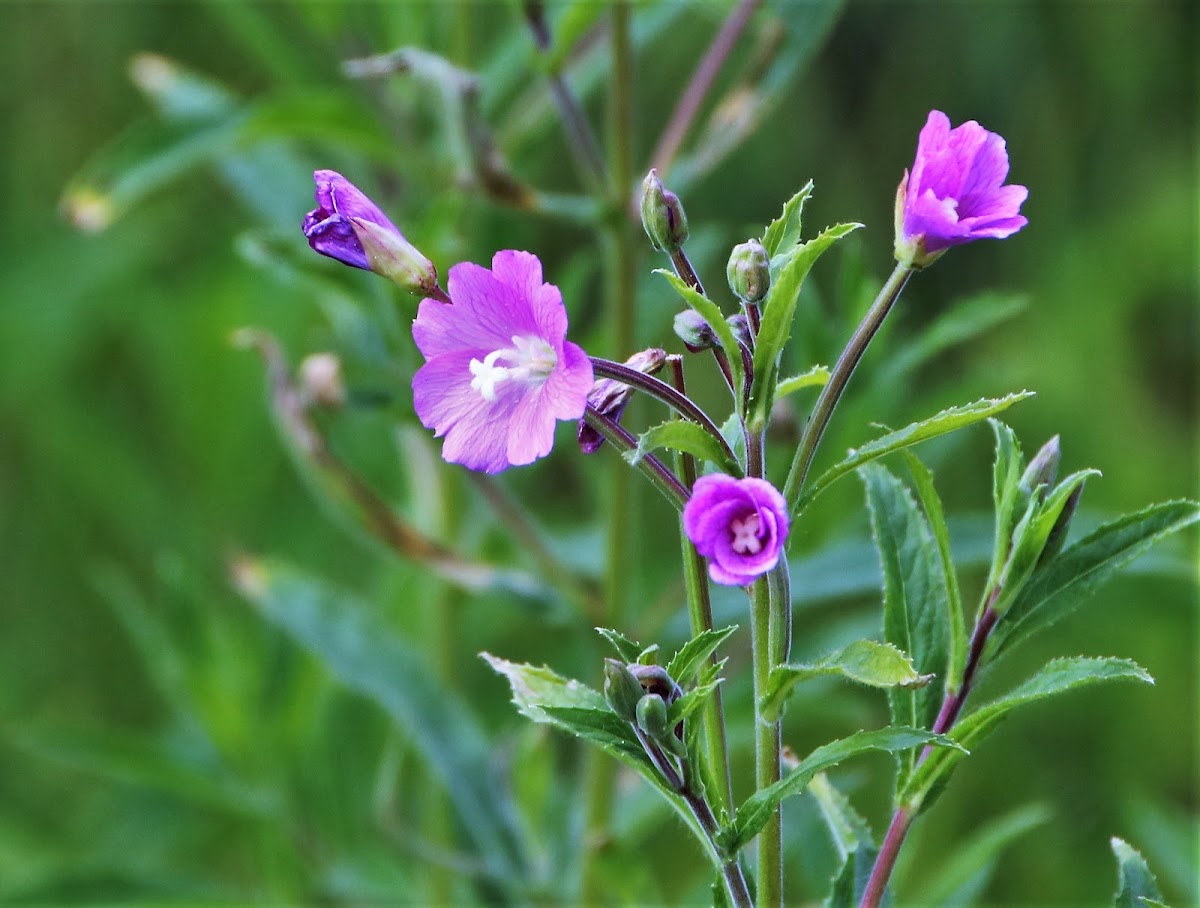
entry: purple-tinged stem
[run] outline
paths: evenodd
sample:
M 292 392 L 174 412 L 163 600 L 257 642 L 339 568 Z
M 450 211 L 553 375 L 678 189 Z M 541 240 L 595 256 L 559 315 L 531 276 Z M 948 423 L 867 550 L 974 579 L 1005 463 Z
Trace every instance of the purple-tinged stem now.
M 690 492 L 673 471 L 654 455 L 647 454 L 638 459 L 636 466 L 672 503 L 680 511 L 690 498 Z M 622 453 L 637 449 L 637 439 L 617 423 L 597 411 L 589 405 L 586 409 L 584 419 L 608 441 Z

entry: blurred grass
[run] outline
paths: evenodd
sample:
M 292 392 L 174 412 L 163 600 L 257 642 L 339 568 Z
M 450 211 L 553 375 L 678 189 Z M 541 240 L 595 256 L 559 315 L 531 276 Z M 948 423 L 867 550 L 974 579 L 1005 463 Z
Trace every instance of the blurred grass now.
M 414 305 L 367 276 L 312 259 L 296 227 L 310 200 L 309 169 L 337 166 L 370 191 L 441 268 L 506 247 L 536 250 L 567 300 L 577 341 L 602 339 L 596 247 L 583 227 L 510 211 L 454 187 L 457 171 L 431 95 L 406 82 L 347 83 L 340 60 L 414 43 L 484 72 L 482 104 L 518 177 L 542 189 L 573 192 L 577 184 L 522 27 L 505 4 L 10 3 L 0 6 L 0 49 L 14 77 L 0 85 L 9 138 L 2 147 L 7 215 L 0 224 L 0 655 L 0 899 L 62 901 L 175 897 L 256 901 L 422 900 L 431 866 L 472 878 L 471 856 L 415 835 L 429 781 L 405 729 L 347 690 L 247 608 L 225 579 L 232 552 L 272 553 L 371 601 L 400 640 L 428 650 L 439 631 L 430 606 L 449 601 L 436 582 L 346 535 L 311 498 L 270 426 L 259 363 L 227 343 L 233 329 L 251 323 L 277 334 L 293 360 L 320 348 L 343 354 L 352 386 L 396 402 L 340 414 L 328 428 L 340 452 L 433 533 L 445 516 L 413 488 L 406 462 L 437 447 L 394 437 L 415 355 L 406 333 Z M 822 262 L 798 331 L 797 368 L 831 360 L 863 302 L 858 289 L 889 269 L 892 194 L 929 108 L 977 120 L 1008 138 L 1013 180 L 1030 186 L 1029 228 L 1010 240 L 962 249 L 919 278 L 856 380 L 821 459 L 864 439 L 869 420 L 901 425 L 948 405 L 1028 387 L 1040 395 L 1009 413 L 1028 450 L 1061 432 L 1066 468 L 1101 467 L 1084 500 L 1091 518 L 1197 492 L 1197 176 L 1195 16 L 1184 4 L 946 3 L 848 4 L 804 77 L 788 88 L 757 136 L 685 189 L 695 263 L 715 292 L 728 248 L 765 223 L 809 176 L 817 180 L 808 228 L 854 219 L 869 227 L 839 261 Z M 1010 723 L 969 761 L 921 830 L 907 869 L 912 891 L 967 829 L 1023 803 L 1044 802 L 1054 815 L 1005 852 L 988 901 L 1101 902 L 1116 888 L 1107 838 L 1118 834 L 1142 849 L 1173 902 L 1196 899 L 1197 599 L 1185 579 L 1128 577 L 996 671 L 995 691 L 1057 653 L 1129 655 L 1157 677 L 1155 690 L 1104 690 L 1042 707 Z M 511 783 L 532 893 L 554 901 L 572 857 L 570 800 L 578 748 L 522 726 L 477 651 L 540 662 L 595 683 L 599 674 L 587 621 L 510 596 L 463 598 L 443 671 L 492 736 L 497 786 Z M 151 108 L 126 75 L 131 58 L 150 50 L 222 82 L 238 98 L 277 104 L 235 152 L 287 161 L 247 206 L 229 156 L 166 181 L 102 233 L 79 234 L 57 210 L 62 188 Z M 640 166 L 727 3 L 640 9 L 635 154 Z M 621 793 L 612 862 L 622 898 L 702 900 L 696 853 L 637 787 Z M 563 558 L 594 573 L 599 567 L 595 464 L 574 454 L 566 426 L 553 459 L 501 480 L 519 500 L 530 501 Z M 1028 294 L 1029 306 L 979 338 L 891 378 L 886 360 L 957 298 L 990 289 Z M 987 507 L 988 439 L 982 431 L 925 448 L 950 513 L 970 518 Z M 830 687 L 789 711 L 788 740 L 798 752 L 884 716 L 882 699 Z M 830 648 L 878 620 L 874 595 L 828 596 L 798 614 L 797 652 Z M 672 521 L 646 489 L 639 600 L 678 602 Z M 799 558 L 866 531 L 860 490 L 852 480 L 832 490 L 798 529 Z M 513 557 L 512 541 L 459 475 L 439 470 L 450 512 L 463 510 L 462 545 L 498 561 Z M 805 801 L 788 807 L 795 840 L 794 896 L 816 898 L 829 854 Z M 639 341 L 677 348 L 661 279 L 639 283 Z M 599 123 L 604 84 L 600 57 L 578 70 L 588 109 Z M 858 807 L 883 826 L 880 779 L 855 792 Z M 657 632 L 669 610 L 633 609 L 632 637 Z M 657 867 L 679 868 L 676 887 L 629 857 L 654 841 Z M 1194 572 L 1194 535 L 1165 561 Z M 887 773 L 882 758 L 861 764 L 847 782 Z M 733 729 L 745 771 L 749 729 Z M 454 896 L 508 891 L 496 880 Z M 730 703 L 746 693 L 744 676 L 731 682 Z M 801 3 L 782 3 L 780 14 L 803 18 Z M 848 571 L 874 569 L 862 549 Z

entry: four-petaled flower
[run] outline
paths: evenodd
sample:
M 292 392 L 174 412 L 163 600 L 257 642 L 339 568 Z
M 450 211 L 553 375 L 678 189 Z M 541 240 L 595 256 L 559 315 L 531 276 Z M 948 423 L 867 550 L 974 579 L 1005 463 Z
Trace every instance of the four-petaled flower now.
M 491 270 L 468 262 L 451 267 L 447 285 L 452 304 L 423 299 L 412 327 L 414 340 L 427 361 L 413 377 L 414 407 L 422 423 L 444 439 L 443 459 L 491 474 L 547 455 L 552 446 L 556 420 L 578 420 L 583 414 L 594 377 L 590 361 L 582 348 L 566 340 L 567 318 L 559 288 L 543 281 L 540 259 L 527 252 L 506 250 L 495 253 Z
M 781 493 L 766 480 L 757 478 L 738 479 L 724 474 L 709 474 L 696 479 L 691 497 L 683 512 L 684 531 L 700 554 L 709 559 L 709 573 L 714 582 L 725 585 L 746 586 L 777 565 L 789 529 L 787 505 Z
M 951 130 L 946 114 L 932 110 L 920 135 L 912 173 L 906 171 L 896 197 L 896 258 L 915 267 L 926 266 L 949 247 L 981 238 L 1004 238 L 1020 230 L 1028 221 L 1018 213 L 1029 192 L 1023 185 L 1003 185 L 1010 167 L 1004 139 L 970 120 Z

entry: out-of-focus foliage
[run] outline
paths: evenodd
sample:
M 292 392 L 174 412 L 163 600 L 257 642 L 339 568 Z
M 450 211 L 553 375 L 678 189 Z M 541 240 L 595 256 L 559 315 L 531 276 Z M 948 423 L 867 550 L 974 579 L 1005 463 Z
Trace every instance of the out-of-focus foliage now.
M 0 272 L 0 900 L 436 901 L 487 897 L 568 900 L 579 851 L 578 744 L 522 723 L 480 650 L 600 684 L 604 642 L 594 635 L 607 449 L 584 459 L 564 426 L 552 459 L 483 484 L 444 464 L 412 415 L 406 385 L 418 358 L 407 332 L 416 301 L 310 253 L 299 231 L 315 167 L 336 167 L 368 190 L 440 269 L 508 247 L 536 251 L 569 305 L 573 339 L 614 360 L 601 304 L 599 251 L 543 73 L 561 64 L 595 124 L 604 124 L 606 13 L 600 4 L 549 5 L 558 45 L 540 56 L 513 3 L 454 3 L 19 3 L 0 6 L 6 185 Z M 692 259 L 712 290 L 720 286 L 727 255 L 812 177 L 806 225 L 866 224 L 817 265 L 798 305 L 789 375 L 832 360 L 890 265 L 893 194 L 929 108 L 978 121 L 1007 137 L 1014 181 L 1029 186 L 1028 228 L 1012 239 L 956 250 L 919 278 L 863 364 L 817 460 L 815 478 L 873 435 L 869 421 L 904 427 L 948 406 L 1031 388 L 1039 394 L 1004 413 L 1030 449 L 1061 433 L 1065 472 L 1093 465 L 1076 534 L 1117 513 L 1197 492 L 1195 19 L 1184 4 L 767 4 L 725 70 L 673 170 L 690 219 Z M 1108 687 L 1023 710 L 968 759 L 918 827 L 898 886 L 918 898 L 1097 903 L 1113 896 L 1112 836 L 1136 844 L 1171 904 L 1196 900 L 1197 626 L 1194 535 L 1149 554 L 1086 605 L 1004 661 L 978 695 L 983 703 L 1062 653 L 1130 657 L 1158 683 Z M 293 460 L 272 423 L 260 362 L 229 341 L 246 324 L 275 334 L 292 364 L 320 349 L 343 357 L 350 405 L 314 416 L 335 457 L 418 537 L 504 575 L 451 575 L 396 556 L 387 530 L 346 519 L 344 478 Z M 795 663 L 807 664 L 878 628 L 880 577 L 860 484 L 833 485 L 794 528 Z M 645 902 L 703 901 L 712 878 L 677 819 L 633 776 L 620 787 L 604 863 L 616 898 Z M 662 124 L 730 3 L 636 5 L 634 161 L 647 168 Z M 975 601 L 989 557 L 990 438 L 971 429 L 927 444 L 969 603 Z M 673 516 L 648 486 L 636 485 L 638 571 L 622 632 L 668 645 L 686 639 Z M 796 754 L 887 721 L 879 693 L 820 679 L 795 688 L 784 737 Z M 818 816 L 844 808 L 820 785 L 817 796 L 786 801 L 789 896 L 812 901 L 855 848 L 828 842 Z M 422 47 L 479 76 L 476 96 L 442 73 L 350 81 L 340 62 L 407 46 Z M 680 305 L 647 244 L 639 272 L 636 341 L 679 350 L 670 322 Z M 887 757 L 838 773 L 876 830 L 885 825 Z M 744 636 L 727 642 L 729 697 L 749 697 Z M 262 596 L 264 564 L 299 592 L 291 609 Z M 750 772 L 750 728 L 731 728 L 738 778 Z M 743 623 L 741 600 L 717 597 L 717 625 Z M 990 878 L 944 857 L 970 847 Z M 521 534 L 540 528 L 550 550 L 530 555 Z M 784 399 L 801 419 L 812 390 Z

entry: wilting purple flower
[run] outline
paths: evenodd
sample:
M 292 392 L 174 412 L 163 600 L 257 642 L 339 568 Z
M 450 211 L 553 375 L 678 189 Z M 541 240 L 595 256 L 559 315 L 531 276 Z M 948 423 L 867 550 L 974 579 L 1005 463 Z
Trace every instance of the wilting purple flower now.
M 314 174 L 316 208 L 305 216 L 303 225 L 304 233 L 311 247 L 319 253 L 364 270 L 371 270 L 371 264 L 351 220 L 355 217 L 380 226 L 402 238 L 401 232 L 369 198 L 340 174 L 331 170 L 316 170 Z
M 587 402 L 592 409 L 614 422 L 619 423 L 633 391 L 631 386 L 614 379 L 601 379 L 596 381 L 588 395 Z M 667 359 L 666 351 L 660 348 L 649 348 L 635 354 L 626 360 L 624 365 L 648 375 L 655 375 L 661 370 Z M 587 423 L 586 418 L 580 421 L 577 432 L 578 443 L 582 454 L 594 454 L 605 441 L 600 432 Z
M 422 423 L 444 439 L 443 459 L 491 474 L 547 455 L 552 446 L 556 419 L 580 419 L 594 378 L 590 361 L 582 348 L 566 340 L 567 316 L 558 287 L 543 282 L 540 259 L 527 252 L 506 250 L 495 253 L 491 270 L 468 262 L 451 267 L 447 286 L 452 305 L 425 298 L 413 326 L 414 341 L 428 362 L 415 373 L 413 384 L 415 410 Z
M 776 566 L 789 530 L 789 520 L 786 502 L 781 493 L 766 480 L 755 478 L 738 479 L 724 474 L 711 474 L 700 477 L 695 483 L 692 496 L 683 512 L 685 532 L 700 554 L 709 559 L 709 573 L 713 581 L 724 585 L 745 586 Z
M 1020 230 L 1028 221 L 1018 213 L 1029 192 L 1023 185 L 1002 185 L 1010 168 L 1004 139 L 971 120 L 951 130 L 946 114 L 932 110 L 920 135 L 911 175 L 907 170 L 898 190 L 896 206 L 896 253 L 898 260 L 923 267 L 949 247 L 982 238 L 1004 238 Z

